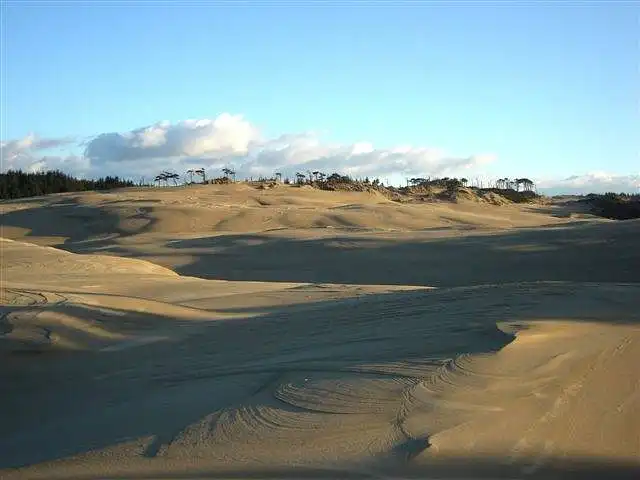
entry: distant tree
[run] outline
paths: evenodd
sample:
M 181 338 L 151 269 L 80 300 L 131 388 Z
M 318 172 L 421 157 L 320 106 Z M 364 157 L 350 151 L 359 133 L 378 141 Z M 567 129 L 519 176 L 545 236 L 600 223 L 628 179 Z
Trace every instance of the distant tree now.
M 167 178 L 164 172 L 159 174 L 154 178 L 154 180 L 159 186 L 162 185 L 162 182 L 167 183 Z
M 523 185 L 525 191 L 533 191 L 535 188 L 534 182 L 531 180 L 527 178 L 522 178 L 517 180 Z
M 353 180 L 348 176 L 342 175 L 338 173 L 335 172 L 333 173 L 327 177 L 327 182 L 336 183 L 353 183 Z
M 165 181 L 166 185 L 168 185 L 168 180 L 172 180 L 175 186 L 177 186 L 177 179 L 179 179 L 179 174 L 172 172 L 168 171 L 164 171 L 158 176 Z
M 102 190 L 135 186 L 134 182 L 122 179 L 117 176 L 107 176 L 92 180 L 75 178 L 58 170 L 52 170 L 41 172 L 26 173 L 20 170 L 10 170 L 0 174 L 0 199 L 7 199 L 20 198 L 58 193 L 93 190 Z
M 206 184 L 206 172 L 204 168 L 199 168 L 194 171 L 194 173 L 202 177 L 203 181 L 203 184 Z
M 519 192 L 520 186 L 523 182 L 523 179 L 517 178 L 518 179 L 514 179 L 514 180 L 512 183 L 516 192 Z
M 498 181 L 498 188 L 505 189 L 515 189 L 514 186 L 514 182 L 512 182 L 509 178 L 505 177 L 506 178 L 500 179 Z
M 297 172 L 296 175 L 296 182 L 299 186 L 300 185 L 304 184 L 305 176 L 303 173 Z
M 275 172 L 275 176 L 278 181 L 281 182 L 282 180 L 282 173 L 280 172 Z
M 229 168 L 226 167 L 222 169 L 222 171 L 226 179 L 229 180 L 229 177 L 232 176 L 235 182 L 235 177 L 236 173 L 235 171 Z

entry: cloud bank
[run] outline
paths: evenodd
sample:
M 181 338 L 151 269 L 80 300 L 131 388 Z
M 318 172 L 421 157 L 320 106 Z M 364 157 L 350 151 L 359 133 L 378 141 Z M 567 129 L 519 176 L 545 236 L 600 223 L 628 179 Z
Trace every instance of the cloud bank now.
M 42 138 L 32 134 L 20 139 L 1 143 L 2 170 L 17 169 L 28 171 L 59 169 L 75 175 L 93 178 L 106 175 L 117 175 L 133 179 L 152 178 L 163 170 L 171 170 L 184 175 L 187 169 L 203 167 L 207 169 L 210 177 L 220 175 L 223 167 L 233 168 L 239 177 L 273 176 L 276 171 L 293 178 L 297 172 L 321 171 L 327 173 L 337 172 L 354 176 L 376 178 L 402 183 L 406 177 L 421 176 L 463 176 L 468 178 L 485 177 L 482 173 L 482 168 L 496 160 L 493 154 L 475 154 L 463 156 L 453 156 L 437 148 L 406 146 L 382 149 L 368 142 L 361 142 L 345 145 L 327 143 L 315 134 L 308 132 L 285 134 L 275 138 L 265 138 L 255 126 L 241 116 L 224 113 L 213 119 L 187 120 L 175 123 L 164 121 L 125 132 L 105 132 L 82 142 L 72 138 Z M 584 193 L 602 191 L 638 191 L 640 184 L 639 175 L 617 176 L 600 172 L 558 180 L 540 180 L 537 187 L 545 193 Z
M 64 156 L 40 156 L 41 150 L 68 145 L 68 139 L 41 139 L 33 135 L 3 144 L 3 170 L 19 168 L 30 171 L 52 168 L 61 168 L 74 174 L 94 177 L 109 174 L 133 177 L 150 177 L 165 169 L 183 173 L 189 168 L 204 167 L 211 170 L 211 175 L 218 174 L 222 167 L 234 168 L 240 177 L 272 176 L 276 171 L 289 176 L 302 172 L 319 170 L 328 173 L 337 172 L 365 177 L 465 174 L 468 170 L 484 165 L 494 160 L 493 155 L 485 154 L 456 157 L 434 148 L 404 146 L 390 149 L 380 149 L 367 142 L 339 145 L 323 142 L 318 136 L 308 132 L 287 134 L 274 138 L 264 138 L 259 130 L 241 116 L 224 113 L 213 119 L 187 120 L 172 124 L 166 121 L 124 132 L 111 132 L 99 134 L 85 143 L 83 153 Z
M 548 195 L 565 194 L 576 194 L 616 192 L 640 193 L 640 174 L 623 175 L 619 175 L 602 172 L 593 172 L 585 174 L 572 176 L 558 180 L 542 180 L 538 181 L 538 188 L 540 192 Z

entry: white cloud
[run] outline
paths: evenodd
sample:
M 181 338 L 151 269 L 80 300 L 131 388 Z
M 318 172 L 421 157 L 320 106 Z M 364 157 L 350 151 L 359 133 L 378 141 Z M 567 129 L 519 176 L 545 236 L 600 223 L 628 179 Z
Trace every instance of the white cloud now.
M 623 175 L 619 175 L 603 172 L 591 172 L 586 174 L 572 176 L 558 180 L 538 180 L 538 187 L 541 192 L 549 195 L 556 194 L 581 194 L 594 193 L 617 192 L 637 193 L 640 192 L 640 174 Z
M 31 133 L 21 139 L 3 142 L 0 145 L 1 152 L 3 156 L 9 158 L 13 155 L 28 152 L 33 152 L 58 147 L 72 143 L 74 141 L 71 137 L 59 138 L 43 138 L 39 137 L 33 133 Z
M 134 178 L 155 176 L 159 171 L 168 169 L 183 174 L 188 168 L 207 167 L 210 177 L 220 174 L 220 170 L 226 166 L 235 169 L 239 177 L 271 176 L 277 171 L 293 178 L 296 172 L 321 171 L 327 173 L 337 172 L 362 177 L 390 179 L 404 184 L 404 177 L 421 176 L 464 176 L 468 178 L 483 177 L 482 169 L 488 164 L 496 161 L 495 155 L 483 153 L 465 156 L 452 156 L 438 148 L 401 145 L 387 149 L 376 148 L 374 144 L 364 141 L 344 145 L 327 143 L 314 133 L 306 132 L 285 134 L 275 138 L 264 139 L 256 127 L 241 116 L 224 113 L 213 119 L 185 120 L 174 124 L 164 121 L 125 132 L 102 133 L 75 147 L 84 146 L 83 154 L 71 151 L 62 154 L 43 156 L 44 151 L 71 146 L 73 141 L 68 138 L 41 138 L 31 134 L 21 139 L 2 143 L 2 170 L 22 168 L 31 171 L 49 169 L 59 169 L 77 175 L 96 177 L 106 175 L 117 175 Z M 618 176 L 599 172 L 558 180 L 537 180 L 538 188 L 545 193 L 583 193 L 603 191 L 637 191 L 640 187 L 640 175 Z
M 38 152 L 67 146 L 72 144 L 76 141 L 71 137 L 57 138 L 42 138 L 32 133 L 23 138 L 0 143 L 0 158 L 2 161 L 2 170 L 19 169 L 33 171 L 37 170 L 40 164 L 46 167 L 53 157 L 49 157 L 48 161 L 43 160 L 46 157 L 39 157 Z
M 84 155 L 71 155 L 67 157 L 37 157 L 34 136 L 7 143 L 8 150 L 22 152 L 21 161 L 12 163 L 12 168 L 34 169 L 55 168 L 65 164 L 71 173 L 98 176 L 113 174 L 124 176 L 152 176 L 166 168 L 182 173 L 195 166 L 203 166 L 210 170 L 210 175 L 216 175 L 224 165 L 235 169 L 239 177 L 246 176 L 272 175 L 278 171 L 289 177 L 301 172 L 320 170 L 326 173 L 338 172 L 358 176 L 403 176 L 457 174 L 493 159 L 490 155 L 477 155 L 462 157 L 453 157 L 440 150 L 433 148 L 402 146 L 390 149 L 378 149 L 368 141 L 344 145 L 326 143 L 315 134 L 307 132 L 287 134 L 264 140 L 257 128 L 241 116 L 223 113 L 214 119 L 186 120 L 173 124 L 166 121 L 124 132 L 113 132 L 99 134 L 85 143 Z
M 123 133 L 102 133 L 87 143 L 84 155 L 96 164 L 153 158 L 160 160 L 175 157 L 209 157 L 247 154 L 249 148 L 259 137 L 257 129 L 238 115 L 222 114 L 215 119 L 187 120 L 173 124 L 165 121 Z

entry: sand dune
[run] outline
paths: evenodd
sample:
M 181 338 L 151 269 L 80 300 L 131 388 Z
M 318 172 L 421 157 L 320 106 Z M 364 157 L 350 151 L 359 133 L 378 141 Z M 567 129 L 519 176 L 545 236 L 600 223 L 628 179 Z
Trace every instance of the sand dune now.
M 400 205 L 376 194 L 327 192 L 283 187 L 263 191 L 239 185 L 69 194 L 2 203 L 2 301 L 0 323 L 0 478 L 583 478 L 592 475 L 634 479 L 640 471 L 640 250 L 637 245 L 640 223 L 604 221 L 547 206 L 488 205 L 475 202 Z

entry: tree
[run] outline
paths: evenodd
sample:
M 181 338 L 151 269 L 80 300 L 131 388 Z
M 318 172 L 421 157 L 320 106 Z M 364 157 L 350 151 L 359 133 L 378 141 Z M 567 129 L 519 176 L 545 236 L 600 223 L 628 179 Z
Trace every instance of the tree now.
M 193 182 L 193 178 L 194 170 L 192 169 L 188 169 L 186 173 L 190 175 L 190 179 L 189 183 L 195 183 Z
M 204 168 L 199 168 L 194 171 L 194 173 L 202 177 L 203 180 L 203 184 L 206 184 L 206 173 Z
M 282 173 L 280 172 L 275 172 L 275 176 L 278 181 L 281 182 L 282 180 Z
M 523 184 L 525 192 L 526 191 L 533 191 L 535 188 L 534 182 L 527 178 L 522 178 L 518 180 L 521 184 Z
M 296 175 L 296 182 L 299 186 L 300 185 L 304 184 L 305 176 L 303 173 L 297 172 Z
M 530 179 L 526 178 L 519 178 L 515 180 L 516 186 L 516 191 L 519 191 L 519 185 L 523 185 L 524 192 L 525 191 L 531 191 L 533 188 L 533 183 Z
M 178 174 L 174 172 L 167 171 L 165 171 L 161 173 L 161 175 L 167 186 L 169 180 L 173 180 L 174 186 L 177 186 L 177 179 L 179 178 L 179 174 Z
M 234 182 L 236 173 L 235 171 L 229 168 L 226 167 L 222 169 L 223 175 L 224 173 L 225 178 L 229 179 L 230 176 L 233 176 Z
M 5 199 L 19 198 L 56 193 L 61 193 L 77 191 L 98 190 L 135 186 L 134 182 L 110 176 L 103 177 L 96 180 L 79 179 L 66 174 L 58 170 L 52 170 L 44 172 L 25 173 L 20 170 L 10 170 L 0 174 L 0 198 Z
M 155 177 L 154 180 L 160 186 L 164 181 L 166 185 L 167 183 L 167 177 L 165 172 L 162 172 Z

